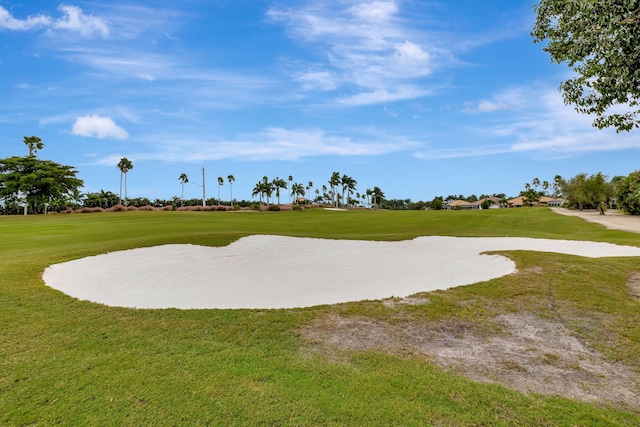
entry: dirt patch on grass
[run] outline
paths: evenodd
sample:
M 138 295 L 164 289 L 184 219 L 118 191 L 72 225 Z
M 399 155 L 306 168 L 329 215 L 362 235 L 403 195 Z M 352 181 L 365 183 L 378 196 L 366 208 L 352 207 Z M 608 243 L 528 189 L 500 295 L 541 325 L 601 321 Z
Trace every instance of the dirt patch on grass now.
M 640 409 L 640 377 L 624 364 L 611 362 L 576 338 L 559 321 L 543 319 L 528 313 L 498 315 L 494 321 L 495 329 L 480 327 L 469 322 L 457 321 L 426 322 L 420 323 L 407 322 L 391 323 L 364 317 L 342 317 L 338 315 L 326 316 L 304 330 L 303 335 L 306 340 L 306 351 L 326 354 L 338 360 L 352 351 L 375 350 L 397 355 L 423 355 L 445 369 L 450 369 L 476 381 L 499 383 L 524 393 L 536 393 L 561 396 L 588 402 L 599 402 Z
M 635 298 L 640 299 L 640 271 L 637 271 L 630 274 L 627 279 L 627 290 L 628 294 Z

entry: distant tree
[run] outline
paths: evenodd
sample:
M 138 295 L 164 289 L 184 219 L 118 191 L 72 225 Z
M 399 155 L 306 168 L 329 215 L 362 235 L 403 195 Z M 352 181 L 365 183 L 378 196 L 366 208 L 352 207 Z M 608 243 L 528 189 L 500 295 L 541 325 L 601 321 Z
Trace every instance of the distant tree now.
M 257 195 L 259 195 L 260 199 L 260 203 L 262 206 L 262 199 L 264 186 L 263 188 L 263 183 L 264 182 L 260 181 L 254 186 L 252 193 L 252 197 L 254 197 Z
M 430 208 L 434 210 L 441 210 L 443 206 L 443 202 L 442 198 L 437 197 L 433 199 L 430 204 Z
M 29 157 L 34 157 L 37 151 L 43 149 L 44 145 L 44 144 L 40 138 L 36 136 L 24 136 L 23 143 L 28 146 L 29 150 Z
M 523 198 L 523 206 L 533 206 L 539 203 L 540 199 L 544 194 L 544 192 L 537 189 L 541 185 L 540 181 L 537 177 L 533 179 L 531 184 L 525 182 L 525 190 L 520 192 L 520 194 Z
M 618 209 L 630 215 L 640 215 L 640 170 L 633 172 L 623 179 L 618 181 L 615 189 L 615 193 Z
M 179 180 L 181 184 L 181 190 L 182 188 L 181 197 L 181 206 L 184 206 L 184 185 L 189 182 L 188 176 L 186 173 L 182 173 L 179 177 Z
M 83 186 L 83 181 L 76 177 L 77 173 L 74 167 L 63 165 L 47 160 L 41 160 L 32 155 L 25 157 L 13 157 L 0 159 L 0 198 L 10 203 L 24 201 L 25 205 L 25 215 L 28 206 L 32 213 L 46 212 L 48 205 L 54 203 L 62 205 L 69 199 L 73 198 L 75 193 Z
M 374 186 L 372 193 L 373 202 L 376 209 L 378 209 L 382 208 L 382 204 L 384 199 L 384 194 L 380 188 L 376 186 Z
M 568 180 L 560 179 L 557 180 L 557 184 L 565 199 L 565 203 L 569 206 L 577 207 L 579 210 L 583 210 L 584 205 L 587 201 L 585 191 L 585 182 L 588 176 L 584 173 L 580 173 Z
M 367 199 L 368 208 L 370 209 L 372 206 L 371 200 L 373 195 L 373 190 L 369 189 L 366 189 L 365 192 Z
M 129 171 L 133 169 L 133 165 L 131 161 L 126 158 L 122 158 L 117 165 L 117 166 L 121 173 L 120 178 L 120 204 L 122 204 L 122 189 L 123 175 L 124 177 L 125 199 L 125 206 L 127 203 L 127 175 Z
M 329 181 L 328 181 L 331 191 L 332 200 L 332 204 L 336 207 L 337 207 L 337 203 L 336 194 L 337 194 L 336 189 L 341 183 L 340 173 L 336 171 L 332 173 L 332 174 Z
M 598 173 L 590 176 L 586 179 L 584 188 L 585 198 L 590 205 L 597 209 L 601 215 L 604 215 L 606 204 L 609 199 L 613 194 L 613 187 L 606 181 L 606 176 L 599 172 Z
M 313 187 L 313 183 L 310 181 L 309 181 L 306 188 L 305 198 L 309 199 L 311 198 L 308 194 L 308 193 L 311 189 Z
M 288 177 L 288 183 L 290 191 L 289 192 L 289 202 L 291 205 L 291 200 L 292 192 L 291 187 L 293 179 L 293 177 L 294 176 L 290 175 Z
M 219 207 L 221 203 L 220 196 L 220 189 L 224 184 L 224 178 L 219 176 L 217 179 L 218 183 L 218 194 L 217 203 Z
M 299 183 L 294 183 L 291 188 L 292 193 L 295 199 L 294 202 L 298 203 L 297 202 L 297 196 L 303 197 L 305 194 L 305 188 L 303 184 Z
M 227 178 L 229 183 L 230 191 L 230 205 L 233 209 L 234 203 L 232 191 L 232 184 L 235 180 L 235 178 L 234 176 L 230 174 Z
M 552 62 L 565 63 L 574 70 L 573 76 L 559 85 L 566 104 L 574 104 L 577 112 L 597 115 L 593 125 L 599 128 L 613 127 L 618 131 L 627 131 L 640 126 L 638 104 L 640 92 L 640 8 L 637 0 L 542 0 L 534 7 L 537 17 L 532 33 L 535 42 L 547 42 L 543 50 L 550 54 Z M 624 106 L 627 112 L 609 114 L 611 107 Z
M 277 204 L 280 205 L 280 189 L 286 189 L 287 187 L 287 183 L 282 179 L 278 177 L 276 177 L 272 182 L 272 187 L 275 191 L 277 199 Z

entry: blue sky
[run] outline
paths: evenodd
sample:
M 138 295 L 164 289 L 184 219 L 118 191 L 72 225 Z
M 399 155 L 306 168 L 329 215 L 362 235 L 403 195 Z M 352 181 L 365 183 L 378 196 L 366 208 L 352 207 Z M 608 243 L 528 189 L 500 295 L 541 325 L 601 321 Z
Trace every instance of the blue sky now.
M 169 198 L 180 194 L 179 174 L 187 173 L 191 182 L 185 187 L 185 198 L 200 197 L 201 168 L 206 168 L 207 197 L 217 197 L 217 176 L 226 177 L 220 198 L 228 198 L 227 174 L 234 174 L 233 194 L 236 199 L 250 199 L 253 187 L 263 176 L 284 178 L 321 188 L 334 170 L 355 178 L 360 192 L 378 185 L 388 198 L 430 200 L 436 195 L 498 193 L 516 196 L 533 177 L 551 181 L 557 173 L 567 178 L 581 172 L 624 176 L 638 168 L 639 134 L 594 129 L 589 118 L 564 105 L 557 86 L 572 74 L 566 65 L 551 64 L 548 55 L 531 39 L 535 1 L 515 0 L 308 0 L 72 1 L 0 1 L 0 157 L 28 154 L 22 137 L 36 134 L 46 145 L 38 157 L 76 166 L 88 192 L 103 189 L 119 193 L 118 159 L 128 157 L 135 166 L 128 176 L 129 197 Z

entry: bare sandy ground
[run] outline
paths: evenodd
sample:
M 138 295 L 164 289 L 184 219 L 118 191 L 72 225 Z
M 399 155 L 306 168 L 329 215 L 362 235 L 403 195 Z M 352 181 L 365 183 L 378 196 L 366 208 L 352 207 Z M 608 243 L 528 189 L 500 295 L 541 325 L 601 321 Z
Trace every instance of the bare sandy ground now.
M 552 208 L 552 211 L 562 215 L 575 216 L 579 217 L 587 221 L 601 224 L 607 228 L 612 229 L 640 233 L 640 216 L 634 216 L 626 215 L 616 210 L 608 210 L 605 215 L 600 215 L 596 210 L 587 210 L 581 211 L 562 208 Z
M 515 272 L 515 264 L 504 256 L 482 254 L 487 251 L 526 250 L 562 253 L 590 257 L 625 256 L 640 256 L 640 248 L 605 243 L 519 238 L 467 238 L 428 236 L 408 241 L 384 242 L 317 239 L 262 235 L 256 235 L 243 238 L 225 247 L 206 247 L 191 245 L 168 245 L 109 253 L 49 266 L 42 275 L 46 284 L 73 297 L 113 306 L 137 308 L 226 309 L 257 308 L 262 309 L 303 307 L 391 297 L 405 297 L 413 294 L 481 282 Z

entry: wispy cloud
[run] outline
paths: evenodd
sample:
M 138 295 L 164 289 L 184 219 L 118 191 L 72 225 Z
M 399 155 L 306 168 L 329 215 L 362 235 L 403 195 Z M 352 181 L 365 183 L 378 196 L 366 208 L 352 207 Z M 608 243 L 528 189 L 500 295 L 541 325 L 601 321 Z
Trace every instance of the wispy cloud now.
M 275 127 L 265 129 L 257 133 L 241 135 L 234 139 L 225 138 L 217 140 L 213 138 L 194 138 L 184 135 L 171 135 L 164 133 L 160 135 L 148 135 L 139 139 L 148 141 L 149 150 L 129 154 L 130 157 L 145 160 L 156 160 L 172 163 L 177 161 L 186 162 L 196 162 L 227 159 L 250 161 L 286 160 L 291 161 L 320 156 L 378 156 L 398 152 L 417 149 L 417 143 L 399 137 L 388 138 L 381 135 L 377 138 L 370 133 L 360 141 L 349 136 L 331 134 L 319 129 L 288 129 Z M 107 160 L 97 160 L 99 164 L 109 164 L 113 157 L 109 155 Z
M 4 29 L 18 31 L 25 31 L 42 28 L 50 32 L 61 31 L 76 33 L 84 37 L 90 37 L 94 35 L 98 35 L 104 37 L 108 37 L 110 33 L 108 23 L 105 19 L 85 14 L 80 7 L 69 5 L 62 5 L 57 8 L 61 12 L 62 16 L 56 18 L 42 14 L 30 16 L 24 19 L 20 19 L 13 17 L 9 11 L 0 6 L 0 29 Z
M 491 99 L 485 99 L 478 101 L 471 101 L 465 102 L 464 107 L 461 111 L 464 113 L 473 114 L 489 113 L 504 110 L 516 110 L 525 106 L 527 99 L 529 99 L 531 95 L 528 89 L 522 88 L 512 88 L 507 90 L 503 91 L 496 95 Z
M 78 117 L 72 127 L 72 134 L 75 135 L 85 137 L 94 137 L 99 139 L 110 138 L 119 139 L 121 140 L 126 139 L 130 136 L 126 130 L 115 123 L 112 118 L 95 115 Z
M 593 117 L 578 113 L 570 106 L 565 105 L 561 95 L 556 89 L 545 87 L 517 87 L 501 93 L 490 99 L 466 103 L 461 112 L 477 114 L 482 113 L 496 115 L 492 124 L 484 121 L 478 128 L 469 126 L 466 130 L 468 140 L 473 142 L 462 148 L 439 148 L 416 152 L 415 157 L 431 160 L 471 157 L 481 157 L 509 153 L 540 153 L 547 158 L 576 156 L 587 153 L 633 149 L 640 149 L 640 142 L 633 133 L 616 133 L 612 129 L 600 130 L 592 126 Z M 500 144 L 495 141 L 505 141 Z
M 297 9 L 272 9 L 267 13 L 271 21 L 285 23 L 292 37 L 313 46 L 318 51 L 322 52 L 319 64 L 310 65 L 306 71 L 295 74 L 303 89 L 329 91 L 346 86 L 354 87 L 355 95 L 337 98 L 338 103 L 344 105 L 357 105 L 374 104 L 425 96 L 431 92 L 428 88 L 418 88 L 412 81 L 428 76 L 451 56 L 445 50 L 428 42 L 429 37 L 425 32 L 409 25 L 408 21 L 402 19 L 397 1 L 363 1 L 358 3 L 331 0 L 327 1 L 316 1 Z

